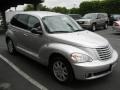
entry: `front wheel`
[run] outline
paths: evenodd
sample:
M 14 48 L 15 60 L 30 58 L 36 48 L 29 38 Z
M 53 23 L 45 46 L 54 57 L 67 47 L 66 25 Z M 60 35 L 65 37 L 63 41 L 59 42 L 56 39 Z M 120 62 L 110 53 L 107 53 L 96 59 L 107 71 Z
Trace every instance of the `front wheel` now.
M 67 60 L 62 57 L 55 57 L 52 59 L 52 63 L 50 65 L 50 69 L 51 73 L 58 82 L 63 83 L 68 83 L 72 81 L 73 81 L 74 77 L 73 79 L 74 75 L 73 77 L 73 71 L 71 65 L 66 61 Z
M 91 29 L 93 32 L 96 31 L 96 24 L 93 24 Z

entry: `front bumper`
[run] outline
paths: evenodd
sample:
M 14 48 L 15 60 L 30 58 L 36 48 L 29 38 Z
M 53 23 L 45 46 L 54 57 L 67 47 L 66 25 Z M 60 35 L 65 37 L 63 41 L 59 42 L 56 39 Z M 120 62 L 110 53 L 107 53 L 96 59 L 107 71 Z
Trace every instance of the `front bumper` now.
M 113 28 L 112 26 L 113 30 L 117 31 L 115 32 L 120 32 L 120 26 L 113 26 Z
M 89 62 L 76 64 L 72 64 L 73 69 L 75 76 L 76 79 L 86 80 L 99 78 L 109 74 L 111 73 L 117 62 L 118 56 L 117 52 L 115 51 L 114 50 L 112 58 L 108 60 L 104 61 L 100 60 L 102 61 L 98 60 L 94 60 L 93 62 Z
M 82 24 L 80 24 L 80 26 L 86 29 L 91 29 L 92 27 L 92 25 Z

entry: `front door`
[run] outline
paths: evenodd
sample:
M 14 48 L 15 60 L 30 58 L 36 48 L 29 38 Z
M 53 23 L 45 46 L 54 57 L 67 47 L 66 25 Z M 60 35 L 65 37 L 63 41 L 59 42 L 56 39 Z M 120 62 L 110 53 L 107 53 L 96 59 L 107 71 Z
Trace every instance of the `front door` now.
M 27 47 L 27 48 L 33 55 L 37 57 L 39 55 L 39 51 L 41 47 L 45 44 L 46 39 L 44 35 L 43 33 L 43 35 L 37 34 L 32 33 L 31 30 L 33 28 L 37 28 L 38 30 L 42 30 L 41 26 L 40 21 L 39 19 L 33 16 L 29 16 L 28 23 L 29 31 L 31 32 L 26 32 L 26 38 L 24 39 L 27 39 L 27 44 L 26 42 L 25 47 Z

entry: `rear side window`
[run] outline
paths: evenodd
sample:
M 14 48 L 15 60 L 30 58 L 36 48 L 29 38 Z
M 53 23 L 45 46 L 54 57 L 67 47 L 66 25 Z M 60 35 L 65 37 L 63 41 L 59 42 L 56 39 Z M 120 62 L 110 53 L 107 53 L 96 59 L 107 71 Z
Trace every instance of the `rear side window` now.
M 107 18 L 107 14 L 98 14 L 98 17 L 101 18 Z
M 15 15 L 12 19 L 10 23 L 15 26 L 17 26 L 17 21 L 18 23 L 17 18 L 19 15 Z
M 28 15 L 23 15 L 25 14 L 21 15 L 23 14 L 19 14 L 15 16 L 14 16 L 12 20 L 11 19 L 11 24 L 18 27 L 25 29 L 28 29 L 28 24 L 27 26 L 28 20 Z

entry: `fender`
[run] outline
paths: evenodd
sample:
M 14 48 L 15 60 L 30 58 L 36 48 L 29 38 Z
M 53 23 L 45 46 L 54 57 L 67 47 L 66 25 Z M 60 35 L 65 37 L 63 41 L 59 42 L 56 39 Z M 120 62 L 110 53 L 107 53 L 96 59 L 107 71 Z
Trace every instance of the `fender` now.
M 17 44 L 17 41 L 15 40 L 17 40 L 14 33 L 12 33 L 14 32 L 9 29 L 6 33 L 6 40 L 8 36 L 13 42 L 16 48 Z
M 58 43 L 52 43 L 45 45 L 41 48 L 40 47 L 39 54 L 40 59 L 43 59 L 39 61 L 43 61 L 43 60 L 45 61 L 40 63 L 46 64 L 47 67 L 49 60 L 49 58 L 52 54 L 57 53 L 62 55 L 67 59 L 70 61 L 71 58 L 70 57 L 71 54 L 75 52 L 81 53 L 84 54 L 89 55 L 89 54 L 81 49 L 70 45 Z

